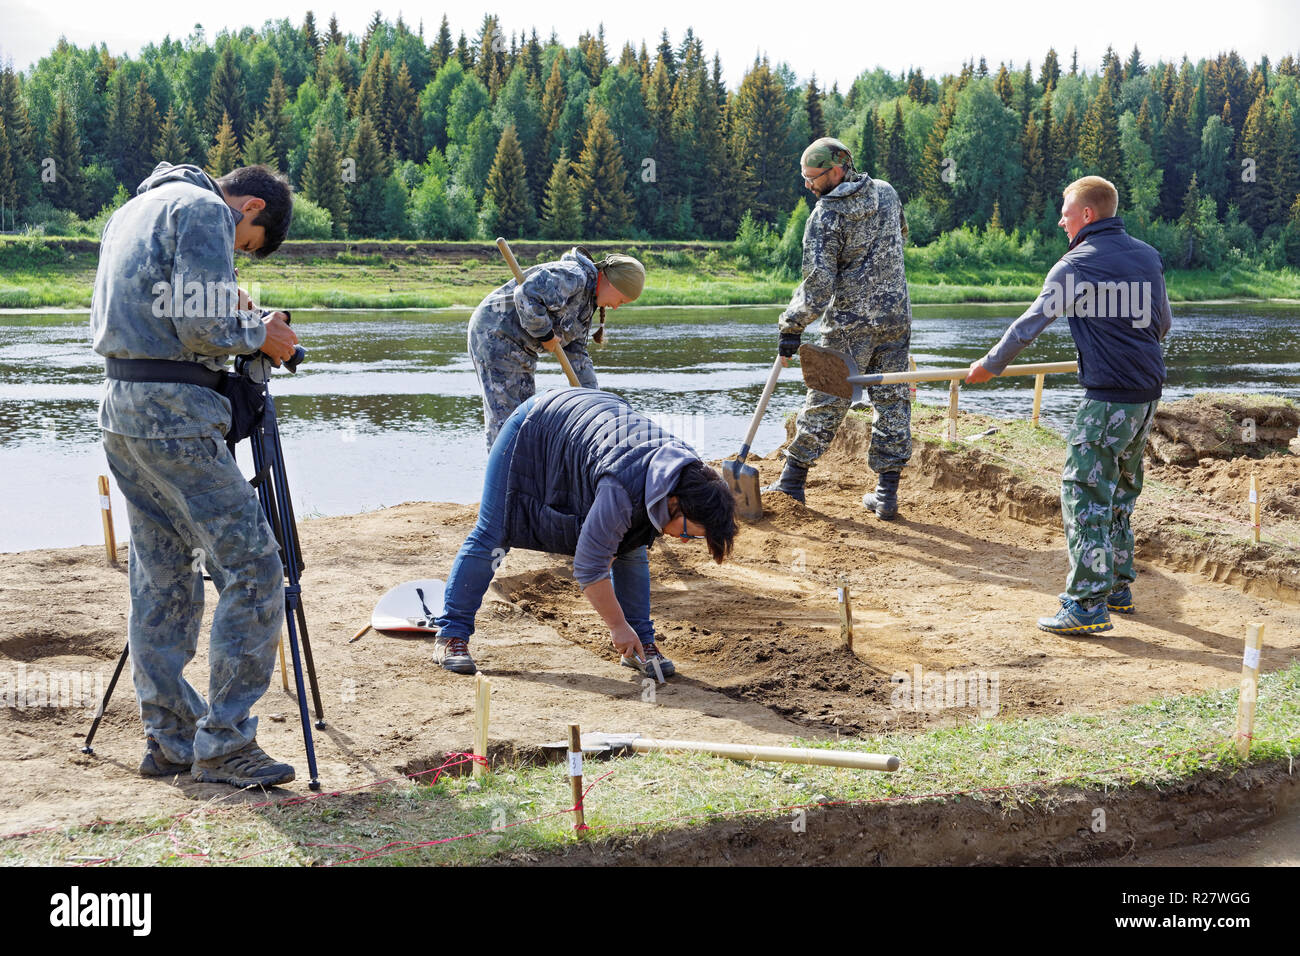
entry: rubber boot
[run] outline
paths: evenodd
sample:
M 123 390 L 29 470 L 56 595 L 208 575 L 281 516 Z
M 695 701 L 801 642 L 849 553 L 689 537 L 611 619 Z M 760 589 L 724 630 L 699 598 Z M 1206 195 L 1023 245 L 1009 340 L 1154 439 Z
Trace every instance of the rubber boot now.
M 805 503 L 805 483 L 808 471 L 808 466 L 799 465 L 792 460 L 787 458 L 780 480 L 774 484 L 763 488 L 762 493 L 782 492 L 802 504 Z
M 875 492 L 865 494 L 862 500 L 864 507 L 874 512 L 879 519 L 886 520 L 892 520 L 898 515 L 897 492 L 900 472 L 883 472 L 878 475 L 878 483 Z

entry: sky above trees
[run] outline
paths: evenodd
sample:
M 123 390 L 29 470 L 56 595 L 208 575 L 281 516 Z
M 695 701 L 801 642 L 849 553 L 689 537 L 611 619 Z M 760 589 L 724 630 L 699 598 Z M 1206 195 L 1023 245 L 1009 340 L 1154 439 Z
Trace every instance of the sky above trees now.
M 1210 56 L 1232 47 L 1247 61 L 1299 52 L 1300 46 L 1279 49 L 1279 44 L 1300 43 L 1300 6 L 1289 0 L 1240 0 L 1228 5 L 1197 0 L 1176 4 L 1144 4 L 1123 0 L 1099 0 L 1085 4 L 1047 4 L 1030 0 L 976 3 L 929 0 L 922 4 L 845 5 L 841 14 L 829 3 L 754 5 L 754 15 L 737 15 L 743 5 L 678 2 L 591 4 L 539 4 L 532 0 L 506 0 L 470 6 L 341 0 L 315 9 L 323 22 L 336 12 L 342 32 L 360 35 L 377 8 L 391 21 L 401 14 L 414 30 L 422 16 L 430 33 L 446 12 L 454 35 L 462 31 L 472 36 L 485 13 L 494 13 L 508 28 L 537 29 L 544 40 L 553 28 L 564 42 L 604 22 L 608 45 L 617 51 L 626 41 L 653 45 L 663 27 L 678 36 L 689 26 L 710 43 L 705 55 L 721 54 L 727 85 L 735 89 L 755 56 L 766 54 L 774 65 L 785 61 L 803 78 L 815 72 L 822 87 L 838 83 L 842 89 L 865 69 L 880 66 L 896 74 L 916 66 L 931 76 L 956 71 L 971 57 L 1020 64 L 1051 46 L 1067 57 L 1078 46 L 1081 68 L 1094 73 L 1107 46 L 1126 51 L 1137 45 L 1149 62 Z M 136 56 L 142 46 L 166 36 L 184 40 L 201 21 L 209 41 L 224 29 L 236 30 L 282 16 L 301 21 L 304 4 L 282 0 L 227 0 L 215 5 L 151 5 L 146 15 L 125 15 L 122 7 L 97 0 L 1 0 L 0 62 L 10 58 L 16 70 L 25 71 L 63 36 L 80 47 L 105 42 L 111 54 Z

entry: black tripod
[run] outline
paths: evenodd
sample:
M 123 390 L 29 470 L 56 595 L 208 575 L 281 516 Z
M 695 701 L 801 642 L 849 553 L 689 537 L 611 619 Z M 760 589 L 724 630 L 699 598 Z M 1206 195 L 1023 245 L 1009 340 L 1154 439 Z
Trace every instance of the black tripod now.
M 310 776 L 309 790 L 320 790 L 314 745 L 307 708 L 302 662 L 305 657 L 318 729 L 324 729 L 325 723 L 301 596 L 300 575 L 305 566 L 302 559 L 297 527 L 284 465 L 274 401 L 267 386 L 272 366 L 270 359 L 261 353 L 237 358 L 235 368 L 239 374 L 262 386 L 264 406 L 260 419 L 250 436 L 255 474 L 250 483 L 256 489 L 262 509 L 275 534 L 287 580 L 285 587 L 285 616 L 294 671 L 301 723 Z M 92 742 L 129 654 L 129 643 L 124 648 L 88 733 L 81 752 L 93 755 Z M 283 364 L 292 373 L 307 353 L 299 346 L 293 358 Z M 299 651 L 299 634 L 302 642 L 302 658 Z

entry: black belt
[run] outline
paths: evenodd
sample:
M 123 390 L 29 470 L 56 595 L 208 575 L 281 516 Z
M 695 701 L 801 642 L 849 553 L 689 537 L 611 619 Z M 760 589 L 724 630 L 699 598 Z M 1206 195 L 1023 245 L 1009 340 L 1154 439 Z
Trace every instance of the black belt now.
M 183 383 L 197 385 L 220 391 L 226 377 L 226 372 L 213 370 L 197 362 L 148 359 L 128 359 L 106 358 L 106 374 L 109 379 L 137 382 Z

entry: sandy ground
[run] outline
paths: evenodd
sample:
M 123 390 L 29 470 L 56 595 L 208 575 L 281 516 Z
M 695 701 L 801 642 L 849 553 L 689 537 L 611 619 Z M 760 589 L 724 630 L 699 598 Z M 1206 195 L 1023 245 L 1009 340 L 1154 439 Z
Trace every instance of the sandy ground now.
M 918 466 L 904 477 L 900 521 L 881 523 L 859 506 L 866 470 L 849 455 L 829 455 L 811 475 L 808 508 L 772 494 L 764 519 L 743 529 L 733 562 L 717 567 L 700 546 L 666 543 L 652 549 L 653 607 L 662 646 L 680 673 L 647 701 L 637 674 L 619 666 L 605 631 L 572 580 L 567 559 L 521 551 L 509 554 L 488 597 L 471 647 L 482 670 L 493 678 L 492 753 L 496 759 L 532 758 L 574 719 L 585 729 L 767 744 L 954 723 L 971 719 L 971 707 L 929 714 L 893 706 L 891 674 L 974 669 L 998 676 L 1001 717 L 1068 711 L 1093 712 L 1161 696 L 1236 685 L 1247 621 L 1267 624 L 1263 669 L 1279 668 L 1300 654 L 1300 606 L 1162 565 L 1160 554 L 1141 554 L 1136 618 L 1115 617 L 1116 630 L 1094 638 L 1064 638 L 1036 630 L 1034 620 L 1055 609 L 1067 562 L 1059 526 L 1023 523 L 987 508 L 988 489 L 955 488 Z M 384 590 L 403 580 L 444 576 L 476 513 L 472 507 L 414 502 L 374 513 L 302 522 L 305 604 L 328 728 L 315 734 L 322 782 L 331 790 L 438 765 L 447 751 L 468 749 L 472 739 L 473 681 L 433 666 L 428 641 L 375 634 L 348 643 Z M 6 707 L 0 737 L 0 831 L 191 810 L 198 802 L 251 799 L 222 786 L 136 777 L 143 741 L 129 679 L 123 679 L 100 730 L 94 757 L 78 752 L 90 718 L 84 708 Z M 106 682 L 124 641 L 128 598 L 124 567 L 107 567 L 101 547 L 0 554 L 0 675 L 90 672 Z M 260 744 L 298 768 L 298 780 L 284 792 L 307 793 L 308 776 L 295 703 L 276 678 L 258 707 Z M 840 648 L 836 586 L 846 579 L 855 609 L 856 650 Z M 206 687 L 206 641 L 190 671 L 195 686 Z M 774 457 L 758 462 L 766 483 L 780 468 Z

